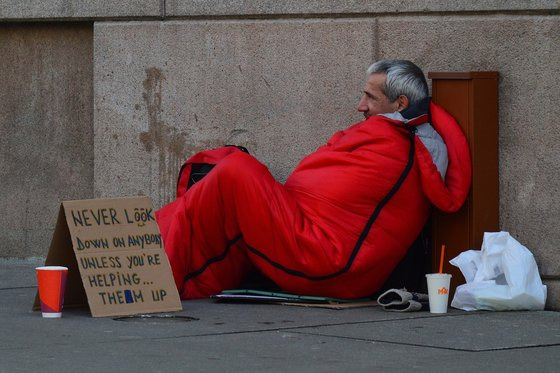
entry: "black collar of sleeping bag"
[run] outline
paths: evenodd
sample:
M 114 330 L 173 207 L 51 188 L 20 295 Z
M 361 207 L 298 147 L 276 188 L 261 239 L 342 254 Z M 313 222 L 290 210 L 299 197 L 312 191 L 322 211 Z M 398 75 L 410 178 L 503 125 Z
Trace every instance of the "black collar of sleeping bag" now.
M 420 116 L 429 113 L 429 107 L 431 99 L 430 97 L 426 97 L 417 103 L 406 108 L 399 113 L 405 118 L 409 120 Z

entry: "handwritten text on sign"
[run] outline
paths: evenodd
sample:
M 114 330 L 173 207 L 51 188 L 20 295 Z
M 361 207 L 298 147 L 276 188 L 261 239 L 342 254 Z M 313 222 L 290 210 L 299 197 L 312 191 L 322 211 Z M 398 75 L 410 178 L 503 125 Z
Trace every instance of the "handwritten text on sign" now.
M 125 208 L 119 210 L 112 208 L 82 209 L 70 209 L 71 219 L 68 219 L 73 226 L 82 228 L 89 227 L 93 227 L 133 225 L 140 227 L 144 227 L 148 224 L 155 221 L 153 208 L 136 207 L 131 211 Z M 148 245 L 154 244 L 163 249 L 161 234 L 145 233 L 143 234 L 129 234 L 126 236 L 100 237 L 90 238 L 86 239 L 76 236 L 76 247 L 78 251 L 93 249 L 108 249 L 111 247 L 119 248 L 128 247 L 138 247 L 143 248 Z
M 168 260 L 163 248 L 162 240 L 150 200 L 145 197 L 76 201 L 63 202 L 63 205 L 81 277 L 93 314 L 95 309 L 101 310 L 99 315 L 133 314 L 143 312 L 156 312 L 182 309 L 172 277 Z

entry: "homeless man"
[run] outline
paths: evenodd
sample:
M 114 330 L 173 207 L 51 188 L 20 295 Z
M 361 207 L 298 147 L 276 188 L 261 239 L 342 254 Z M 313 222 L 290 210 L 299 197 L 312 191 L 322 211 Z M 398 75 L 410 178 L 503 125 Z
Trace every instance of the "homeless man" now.
M 178 198 L 156 213 L 177 288 L 182 299 L 206 297 L 238 286 L 248 271 L 257 269 L 286 292 L 348 299 L 369 296 L 378 291 L 424 227 L 432 205 L 448 213 L 458 210 L 466 198 L 470 185 L 471 166 L 467 142 L 459 126 L 449 114 L 429 100 L 427 83 L 421 70 L 411 62 L 402 60 L 382 60 L 369 67 L 363 94 L 358 107 L 366 119 L 333 135 L 327 143 L 302 160 L 283 185 L 274 179 L 266 167 L 249 154 L 235 147 L 222 148 L 196 154 L 185 165 L 213 165 L 212 169 L 197 183 L 178 189 Z

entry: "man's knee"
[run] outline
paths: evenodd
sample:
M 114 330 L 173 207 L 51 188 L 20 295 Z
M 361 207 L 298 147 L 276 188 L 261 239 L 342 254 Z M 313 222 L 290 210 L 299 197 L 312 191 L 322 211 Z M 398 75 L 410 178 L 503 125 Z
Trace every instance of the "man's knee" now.
M 214 170 L 222 183 L 236 183 L 257 178 L 262 178 L 264 174 L 269 174 L 268 169 L 254 157 L 244 152 L 237 152 L 228 156 L 217 165 Z

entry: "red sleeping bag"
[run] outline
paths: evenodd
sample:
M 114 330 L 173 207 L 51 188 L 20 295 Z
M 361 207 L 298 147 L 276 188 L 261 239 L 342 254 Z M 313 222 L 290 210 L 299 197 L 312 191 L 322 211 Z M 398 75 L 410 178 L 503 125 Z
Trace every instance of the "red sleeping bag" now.
M 428 114 L 422 114 L 410 120 L 401 121 L 382 115 L 377 115 L 335 134 L 326 144 L 302 160 L 283 185 L 274 179 L 267 168 L 250 155 L 232 146 L 199 153 L 189 159 L 185 165 L 207 166 L 207 175 L 196 183 L 188 182 L 188 178 L 179 179 L 177 199 L 161 209 L 156 214 L 177 287 L 182 299 L 206 297 L 226 289 L 236 287 L 251 268 L 256 267 L 286 292 L 342 298 L 357 298 L 371 295 L 378 290 L 402 258 L 425 224 L 432 204 L 447 212 L 459 210 L 470 188 L 471 166 L 467 142 L 460 128 L 453 118 L 441 108 L 430 103 L 431 124 L 447 145 L 448 164 L 445 182 L 432 161 L 431 155 L 415 132 L 415 126 L 428 122 Z

